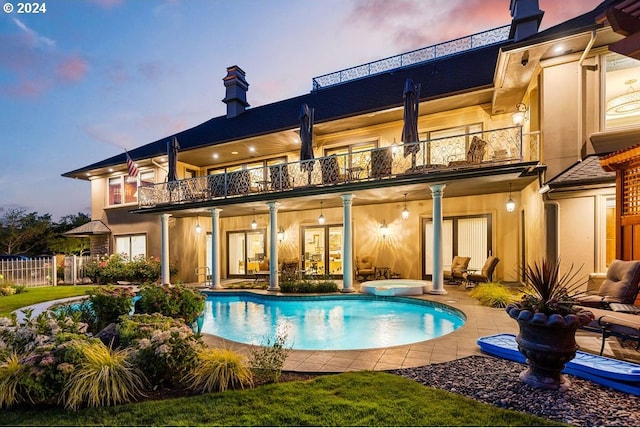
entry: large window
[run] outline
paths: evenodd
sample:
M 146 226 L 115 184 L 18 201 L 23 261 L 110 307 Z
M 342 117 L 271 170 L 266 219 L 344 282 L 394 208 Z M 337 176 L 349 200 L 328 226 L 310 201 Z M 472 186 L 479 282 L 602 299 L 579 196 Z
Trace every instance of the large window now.
M 138 177 L 124 176 L 112 177 L 108 179 L 108 205 L 111 206 L 138 203 L 138 186 L 146 186 L 154 184 L 155 175 L 153 171 L 148 171 L 140 174 L 140 183 L 138 183 Z
M 123 256 L 126 260 L 130 261 L 135 258 L 138 257 L 146 258 L 146 234 L 137 234 L 135 235 L 121 235 L 115 237 L 115 253 Z
M 331 148 L 325 150 L 325 156 L 337 155 L 337 158 L 339 167 L 341 172 L 346 172 L 358 179 L 359 174 L 366 169 L 370 162 L 371 150 L 377 148 L 377 142 L 363 142 L 354 144 Z
M 329 275 L 340 276 L 343 272 L 343 260 L 342 247 L 343 227 L 340 225 L 329 225 L 327 226 L 309 226 L 303 227 L 303 237 L 302 248 L 304 257 L 303 260 L 303 268 L 307 274 L 316 275 Z
M 492 255 L 492 217 L 489 213 L 484 215 L 447 217 L 443 218 L 442 231 L 442 255 L 443 266 L 445 270 L 449 269 L 454 256 L 463 256 L 471 258 L 468 268 L 472 270 L 480 270 L 484 264 L 488 256 Z M 433 271 L 433 228 L 432 219 L 423 219 L 422 227 L 423 245 L 423 278 L 431 278 Z
M 640 115 L 640 61 L 624 56 L 616 54 L 612 54 L 605 57 L 605 98 L 604 103 L 605 127 L 607 129 L 637 125 Z

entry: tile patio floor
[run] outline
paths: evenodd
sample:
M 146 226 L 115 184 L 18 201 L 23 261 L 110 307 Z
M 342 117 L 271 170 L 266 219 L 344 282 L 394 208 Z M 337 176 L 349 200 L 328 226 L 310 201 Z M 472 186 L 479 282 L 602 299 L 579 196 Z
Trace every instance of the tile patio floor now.
M 332 351 L 292 351 L 286 361 L 283 369 L 288 371 L 322 373 L 333 373 L 363 370 L 385 370 L 420 366 L 450 361 L 472 355 L 482 355 L 476 342 L 479 337 L 503 333 L 518 334 L 518 324 L 509 317 L 503 309 L 490 308 L 480 305 L 478 301 L 469 297 L 467 291 L 458 286 L 446 286 L 447 295 L 433 295 L 411 296 L 419 299 L 432 300 L 455 307 L 466 314 L 467 320 L 463 326 L 451 334 L 438 338 L 408 345 L 366 350 Z M 640 352 L 635 351 L 635 343 L 626 343 L 624 347 L 614 338 L 608 338 L 603 355 L 640 363 Z M 600 349 L 600 335 L 579 330 L 576 337 L 581 350 L 597 354 Z M 210 346 L 217 346 L 229 348 L 241 353 L 247 353 L 248 346 L 234 342 L 230 342 L 215 336 L 205 335 L 205 342 Z

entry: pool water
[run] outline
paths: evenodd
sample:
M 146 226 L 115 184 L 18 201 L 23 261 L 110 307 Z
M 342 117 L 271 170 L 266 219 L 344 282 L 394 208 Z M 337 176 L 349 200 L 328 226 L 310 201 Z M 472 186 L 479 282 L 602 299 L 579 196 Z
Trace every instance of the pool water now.
M 405 298 L 383 298 L 371 296 L 357 296 L 287 297 L 263 296 L 247 293 L 231 294 L 208 294 L 206 302 L 202 332 L 237 342 L 258 345 L 272 344 L 277 336 L 286 336 L 286 346 L 298 350 L 344 350 L 377 348 L 410 344 L 435 338 L 453 332 L 464 324 L 464 314 L 452 308 L 436 303 Z

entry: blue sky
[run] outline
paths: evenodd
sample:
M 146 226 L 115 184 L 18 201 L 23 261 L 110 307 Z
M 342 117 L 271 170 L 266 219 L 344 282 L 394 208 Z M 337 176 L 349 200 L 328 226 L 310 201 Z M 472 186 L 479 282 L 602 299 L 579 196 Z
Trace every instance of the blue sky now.
M 0 173 L 0 211 L 15 208 L 50 214 L 56 222 L 63 215 L 90 212 L 90 186 L 87 181 L 62 178 L 61 174 L 183 130 L 225 113 L 223 78 L 229 65 L 241 66 L 249 83 L 248 102 L 254 107 L 310 92 L 312 77 L 511 23 L 508 0 L 136 0 L 46 0 L 46 14 L 17 14 L 18 1 L 12 1 L 13 13 L 0 12 L 0 145 L 2 151 Z M 595 8 L 600 0 L 538 0 L 544 13 L 543 29 Z

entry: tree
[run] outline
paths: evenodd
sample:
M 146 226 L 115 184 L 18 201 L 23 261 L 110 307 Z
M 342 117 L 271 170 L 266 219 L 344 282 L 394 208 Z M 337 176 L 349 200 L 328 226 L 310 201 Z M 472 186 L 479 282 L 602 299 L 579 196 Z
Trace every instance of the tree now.
M 22 254 L 33 255 L 40 254 L 47 251 L 47 242 L 53 234 L 52 223 L 50 214 L 39 215 L 35 212 L 28 213 L 23 209 L 16 208 L 7 210 L 0 217 L 0 251 L 9 254 Z
M 49 249 L 54 253 L 67 255 L 76 254 L 80 255 L 84 251 L 90 249 L 90 242 L 89 238 L 83 237 L 69 237 L 62 235 L 66 232 L 89 222 L 91 219 L 87 214 L 78 212 L 76 215 L 71 214 L 62 217 L 59 223 L 55 224 L 54 231 L 55 235 L 49 240 L 48 245 Z

